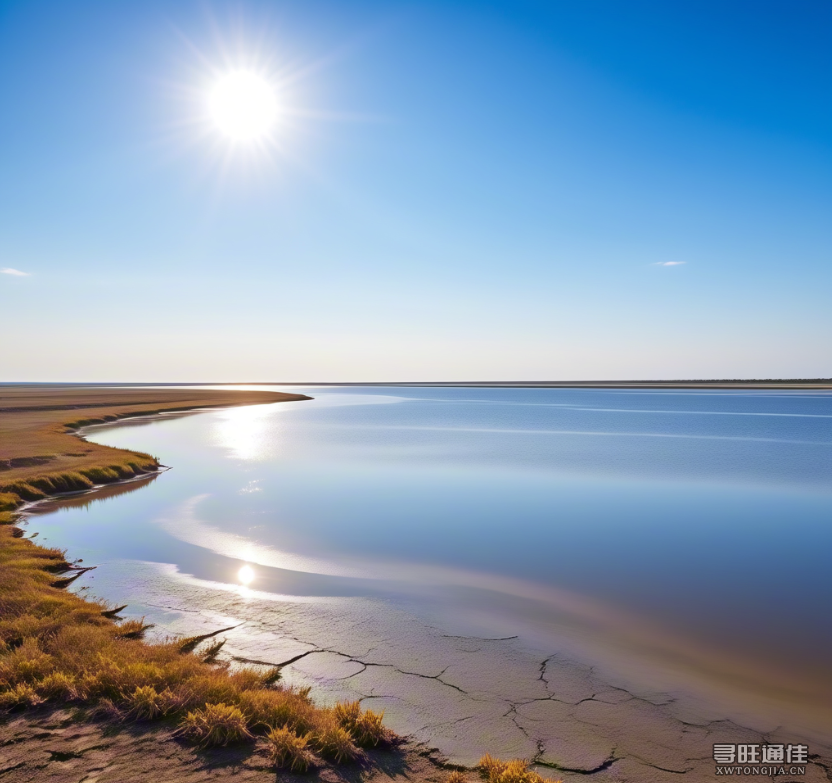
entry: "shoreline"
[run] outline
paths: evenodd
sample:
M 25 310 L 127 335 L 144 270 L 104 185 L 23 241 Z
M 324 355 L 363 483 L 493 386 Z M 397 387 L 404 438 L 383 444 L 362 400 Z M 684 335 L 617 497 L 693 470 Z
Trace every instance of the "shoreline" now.
M 0 523 L 4 522 L 4 516 L 30 502 L 88 490 L 157 472 L 161 464 L 158 458 L 139 452 L 102 446 L 85 440 L 79 431 L 86 427 L 151 416 L 194 412 L 225 407 L 311 399 L 305 395 L 271 392 L 156 391 L 128 389 L 112 390 L 102 395 L 95 387 L 68 389 L 64 387 L 42 387 L 39 394 L 26 393 L 24 386 L 0 387 L 0 432 L 4 436 L 0 446 Z
M 564 767 L 550 767 L 548 771 L 550 773 L 566 772 L 584 775 L 587 774 L 598 774 L 597 780 L 608 779 L 600 774 L 607 769 L 614 773 L 618 765 L 617 762 L 621 761 L 623 757 L 619 756 L 614 759 L 606 757 L 602 758 L 598 757 L 598 764 L 594 764 L 591 769 L 581 769 L 575 768 L 571 769 Z M 124 481 L 114 482 L 107 484 L 103 484 L 91 490 L 72 493 L 72 495 L 63 495 L 62 497 L 52 496 L 46 500 L 59 502 L 63 499 L 67 499 L 73 496 L 89 495 L 94 496 L 96 492 L 118 485 L 127 485 L 137 478 L 135 478 Z M 440 770 L 444 771 L 450 768 L 439 760 L 435 762 L 434 768 L 438 775 Z M 575 750 L 579 751 L 583 749 L 580 746 L 581 740 L 576 737 L 574 742 Z M 424 749 L 428 747 L 427 745 L 420 745 L 419 755 L 424 756 Z M 138 477 L 146 479 L 152 476 L 158 475 L 158 472 Z M 681 769 L 673 769 L 672 774 L 677 775 L 684 770 Z M 625 780 L 634 780 L 639 779 L 636 777 L 626 777 Z M 189 409 L 189 411 L 200 412 L 200 409 Z M 108 424 L 116 422 L 99 422 L 99 424 Z M 548 766 L 545 761 L 539 762 L 544 766 Z M 155 418 L 162 414 L 151 414 Z M 325 650 L 321 650 L 320 654 L 324 654 Z M 368 664 L 373 666 L 377 666 L 380 664 Z M 435 755 L 435 759 L 439 759 L 439 756 Z M 425 675 L 417 675 L 421 677 Z

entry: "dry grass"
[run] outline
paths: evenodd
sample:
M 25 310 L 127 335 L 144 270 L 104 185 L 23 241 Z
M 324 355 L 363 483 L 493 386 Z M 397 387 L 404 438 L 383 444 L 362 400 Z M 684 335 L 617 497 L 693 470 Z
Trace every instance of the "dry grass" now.
M 499 760 L 487 754 L 478 761 L 478 768 L 483 778 L 489 783 L 563 783 L 560 781 L 549 781 L 531 769 L 527 761 L 517 759 L 509 761 Z M 463 777 L 459 780 L 449 781 L 449 783 L 462 783 Z
M 390 732 L 382 726 L 383 713 L 376 713 L 371 710 L 362 710 L 359 701 L 338 703 L 333 709 L 333 718 L 338 725 L 347 731 L 356 745 L 363 748 L 374 747 L 390 740 Z
M 188 712 L 183 721 L 180 730 L 181 734 L 202 746 L 223 746 L 249 739 L 254 735 L 248 730 L 246 717 L 239 707 L 222 703 L 209 703 L 203 708 Z
M 340 764 L 346 762 L 353 761 L 360 757 L 361 753 L 348 730 L 339 725 L 331 716 L 322 716 L 311 736 L 313 747 L 325 758 Z
M 306 772 L 316 759 L 308 747 L 310 735 L 306 734 L 301 736 L 287 728 L 281 727 L 270 731 L 267 738 L 269 745 L 269 757 L 273 765 L 278 768 L 288 768 L 293 772 Z

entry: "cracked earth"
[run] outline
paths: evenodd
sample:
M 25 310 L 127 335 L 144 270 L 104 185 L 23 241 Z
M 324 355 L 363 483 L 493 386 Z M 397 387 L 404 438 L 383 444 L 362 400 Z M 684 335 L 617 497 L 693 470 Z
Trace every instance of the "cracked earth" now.
M 435 748 L 448 763 L 471 767 L 485 751 L 499 757 L 531 759 L 543 775 L 554 778 L 657 783 L 714 779 L 713 743 L 770 743 L 808 742 L 812 756 L 803 783 L 832 782 L 832 746 L 760 720 L 744 725 L 716 708 L 675 695 L 615 683 L 555 647 L 542 655 L 518 637 L 486 638 L 448 634 L 381 600 L 362 598 L 298 598 L 220 589 L 149 564 L 128 563 L 109 579 L 97 579 L 96 590 L 119 602 L 129 602 L 162 632 L 190 635 L 225 629 L 223 655 L 240 664 L 281 666 L 285 683 L 312 686 L 312 695 L 320 703 L 359 699 L 365 707 L 385 711 L 385 723 L 418 747 Z M 29 777 L 0 763 L 0 781 L 52 780 L 48 777 Z M 50 765 L 84 765 L 71 755 L 63 760 L 50 756 Z M 440 768 L 428 765 L 415 777 L 426 780 Z M 77 776 L 71 780 L 92 782 L 100 778 Z M 173 780 L 221 779 L 177 776 Z M 75 752 L 62 746 L 51 750 Z M 8 740 L 7 726 L 0 734 Z M 195 771 L 199 761 L 189 760 Z
M 253 753 L 249 747 L 220 748 L 202 751 L 177 741 L 168 727 L 127 725 L 118 727 L 73 722 L 69 712 L 57 711 L 17 717 L 0 724 L 0 782 L 11 783 L 136 783 L 143 780 L 158 783 L 267 783 L 275 781 L 275 773 L 269 764 L 264 744 L 256 746 Z M 447 774 L 434 751 L 411 742 L 404 744 L 394 751 L 376 750 L 369 752 L 364 763 L 340 768 L 323 767 L 314 777 L 326 783 L 381 783 L 415 781 L 422 783 L 440 783 Z M 291 782 L 309 781 L 312 777 L 281 772 L 280 779 Z

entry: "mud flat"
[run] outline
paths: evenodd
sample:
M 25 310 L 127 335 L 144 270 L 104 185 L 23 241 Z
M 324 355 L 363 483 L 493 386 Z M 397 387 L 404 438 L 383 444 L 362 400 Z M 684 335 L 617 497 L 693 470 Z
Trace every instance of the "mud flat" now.
M 563 645 L 544 647 L 516 637 L 498 638 L 447 632 L 390 601 L 361 597 L 316 598 L 247 591 L 179 574 L 173 566 L 134 562 L 122 564 L 117 580 L 98 572 L 96 589 L 141 601 L 135 608 L 168 631 L 189 635 L 236 626 L 222 636 L 228 640 L 222 653 L 237 662 L 283 666 L 285 682 L 310 686 L 319 704 L 359 698 L 365 707 L 385 711 L 385 724 L 424 747 L 435 748 L 450 764 L 472 767 L 485 751 L 503 758 L 530 758 L 544 776 L 572 780 L 654 782 L 710 780 L 714 775 L 713 744 L 808 744 L 811 757 L 801 780 L 828 783 L 832 769 L 832 747 L 823 733 L 783 727 L 745 702 L 720 704 L 679 689 L 664 689 L 609 674 L 609 669 L 581 659 L 582 650 L 563 636 Z

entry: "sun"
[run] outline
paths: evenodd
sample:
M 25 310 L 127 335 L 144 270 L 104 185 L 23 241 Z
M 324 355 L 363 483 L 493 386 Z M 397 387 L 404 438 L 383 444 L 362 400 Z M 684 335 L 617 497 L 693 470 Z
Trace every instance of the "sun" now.
M 253 71 L 237 70 L 226 74 L 215 83 L 208 96 L 208 104 L 211 117 L 218 129 L 231 140 L 237 142 L 251 142 L 263 139 L 272 131 L 278 118 L 278 104 L 273 86 L 264 78 Z
M 246 564 L 239 569 L 238 575 L 238 579 L 243 586 L 247 586 L 254 580 L 255 576 L 254 570 L 250 566 Z

